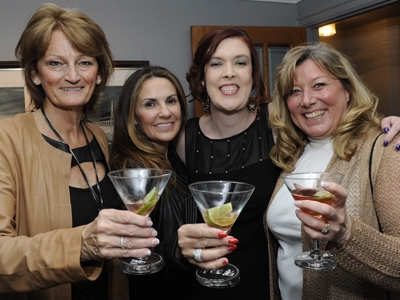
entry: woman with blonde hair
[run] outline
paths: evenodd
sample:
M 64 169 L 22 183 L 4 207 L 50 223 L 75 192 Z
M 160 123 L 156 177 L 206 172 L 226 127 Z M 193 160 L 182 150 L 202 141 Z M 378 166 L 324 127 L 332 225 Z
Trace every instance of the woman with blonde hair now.
M 265 227 L 268 233 L 270 266 L 270 273 L 272 280 L 271 299 L 365 299 L 371 297 L 375 299 L 387 299 L 399 294 L 400 246 L 400 230 L 398 196 L 400 173 L 400 158 L 394 147 L 384 147 L 384 136 L 380 128 L 382 117 L 377 111 L 378 99 L 364 84 L 349 60 L 344 55 L 327 44 L 317 43 L 295 47 L 289 51 L 276 71 L 274 92 L 270 117 L 271 124 L 277 131 L 276 143 L 270 154 L 274 163 L 283 169 L 283 173 L 294 172 L 335 172 L 345 174 L 341 186 L 331 183 L 323 187 L 334 194 L 335 198 L 331 206 L 317 201 L 294 201 L 288 190 L 279 179 L 266 214 Z M 293 257 L 298 253 L 310 250 L 310 238 L 322 241 L 321 247 L 336 253 L 337 270 L 321 272 L 301 269 L 293 263 Z M 308 210 L 321 214 L 326 218 L 317 219 L 303 211 Z

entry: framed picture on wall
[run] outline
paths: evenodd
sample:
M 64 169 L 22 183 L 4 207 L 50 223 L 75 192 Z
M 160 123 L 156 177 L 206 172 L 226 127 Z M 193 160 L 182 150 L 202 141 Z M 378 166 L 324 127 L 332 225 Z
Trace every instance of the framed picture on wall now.
M 0 120 L 10 117 L 23 112 L 29 109 L 30 101 L 30 97 L 25 86 L 25 82 L 23 76 L 23 70 L 18 61 L 0 61 Z M 113 119 L 112 121 L 113 110 L 116 104 L 120 90 L 125 81 L 131 74 L 140 69 L 149 66 L 149 61 L 114 61 L 114 71 L 105 90 L 100 96 L 96 113 L 89 116 L 89 120 L 94 123 L 99 125 L 106 133 L 110 143 L 112 138 Z
M 14 116 L 16 114 L 21 113 L 25 111 L 25 107 L 26 90 L 23 77 L 22 69 L 17 61 L 0 61 L 0 120 L 10 117 Z
M 116 105 L 121 88 L 124 83 L 129 76 L 136 71 L 142 68 L 149 66 L 149 61 L 114 61 L 114 71 L 104 92 L 100 96 L 97 108 L 96 113 L 88 117 L 90 121 L 96 124 L 102 128 L 105 132 L 108 138 L 109 144 L 111 144 L 113 132 L 113 111 Z

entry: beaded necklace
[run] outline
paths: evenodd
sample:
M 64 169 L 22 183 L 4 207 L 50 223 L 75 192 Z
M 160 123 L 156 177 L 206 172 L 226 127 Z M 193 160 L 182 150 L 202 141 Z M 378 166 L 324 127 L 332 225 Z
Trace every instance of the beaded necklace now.
M 45 120 L 48 125 L 53 132 L 64 145 L 68 146 L 69 151 L 72 155 L 76 162 L 80 170 L 80 171 L 86 182 L 98 207 L 99 211 L 104 208 L 104 205 L 101 191 L 100 186 L 98 175 L 97 165 L 95 156 L 91 147 L 85 130 L 81 120 L 80 125 L 83 131 L 85 139 L 91 155 L 96 177 L 96 184 L 97 194 L 92 186 L 78 159 L 73 151 L 70 147 L 56 130 L 46 115 L 43 107 L 40 107 Z

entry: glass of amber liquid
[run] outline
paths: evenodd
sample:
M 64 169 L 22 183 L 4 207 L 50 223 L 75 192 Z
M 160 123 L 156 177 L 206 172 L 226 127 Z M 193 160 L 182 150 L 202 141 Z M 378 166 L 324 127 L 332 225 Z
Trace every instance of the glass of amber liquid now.
M 321 184 L 324 182 L 334 182 L 339 184 L 343 178 L 344 175 L 338 173 L 320 172 L 311 172 L 307 173 L 294 173 L 283 175 L 281 177 L 295 200 L 308 200 L 319 201 L 324 203 L 330 205 L 334 199 L 334 195 L 322 188 Z M 335 258 L 336 254 L 328 251 L 322 251 L 319 246 L 319 242 L 312 239 L 311 252 L 304 252 L 296 256 L 295 257 L 295 264 L 300 267 L 305 269 L 324 270 L 331 270 L 336 268 L 336 263 Z M 304 211 L 315 217 L 324 219 L 324 216 L 308 210 Z
M 230 230 L 253 193 L 255 186 L 246 183 L 230 181 L 204 181 L 190 184 L 189 188 L 191 192 L 199 210 L 202 215 L 205 222 L 209 227 L 214 227 L 226 232 Z M 224 288 L 236 286 L 240 281 L 240 270 L 235 266 L 229 263 L 218 269 L 212 270 L 197 269 L 196 274 L 196 278 L 199 283 L 205 286 L 215 288 Z
M 156 169 L 137 169 L 133 168 L 131 169 L 123 169 L 110 172 L 108 175 L 116 190 L 127 209 L 139 215 L 148 216 L 154 209 L 172 173 L 170 170 Z M 135 258 L 120 258 L 121 263 L 120 266 L 122 271 L 127 274 L 134 275 L 143 275 L 155 273 L 162 269 L 163 259 L 159 254 L 152 252 L 149 257 Z

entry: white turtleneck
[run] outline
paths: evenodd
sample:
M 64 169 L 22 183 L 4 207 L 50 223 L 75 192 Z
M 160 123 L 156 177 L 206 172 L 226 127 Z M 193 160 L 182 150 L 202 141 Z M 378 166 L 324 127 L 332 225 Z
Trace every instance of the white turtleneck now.
M 302 252 L 301 229 L 301 223 L 295 214 L 296 207 L 294 205 L 294 200 L 284 184 L 276 195 L 267 212 L 267 222 L 270 230 L 278 240 L 280 245 L 277 258 L 277 263 L 279 275 L 279 286 L 282 300 L 301 300 L 302 296 L 303 273 L 301 268 L 297 267 L 294 263 L 294 257 Z M 333 145 L 331 139 L 317 140 L 309 138 L 309 142 L 305 148 L 304 152 L 296 164 L 294 172 L 324 172 L 333 154 Z

